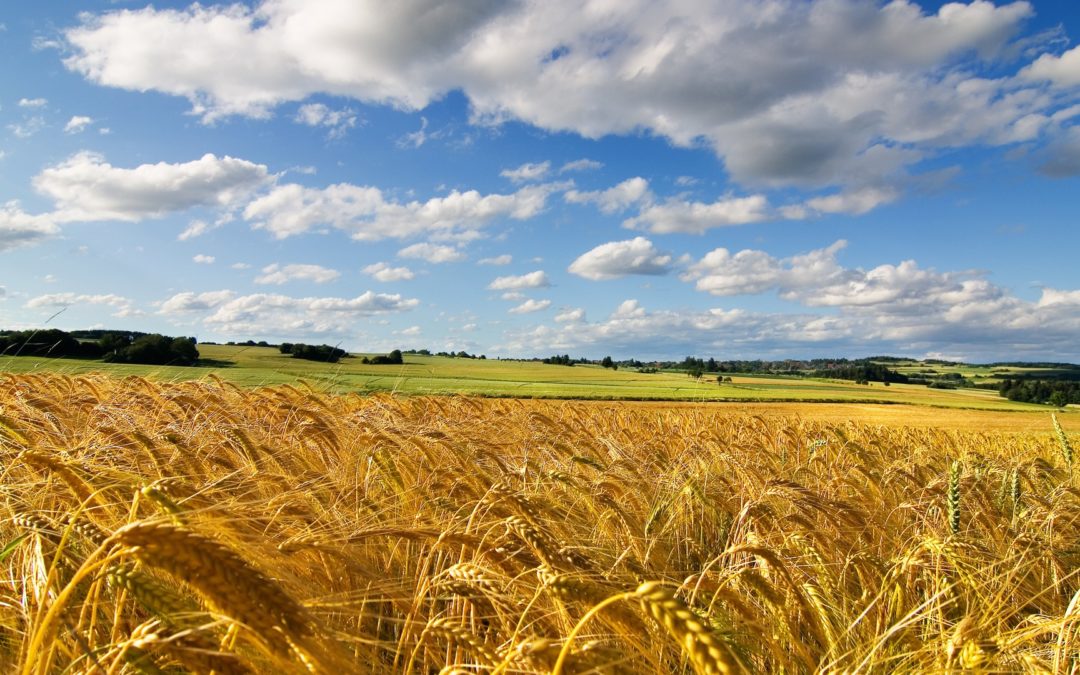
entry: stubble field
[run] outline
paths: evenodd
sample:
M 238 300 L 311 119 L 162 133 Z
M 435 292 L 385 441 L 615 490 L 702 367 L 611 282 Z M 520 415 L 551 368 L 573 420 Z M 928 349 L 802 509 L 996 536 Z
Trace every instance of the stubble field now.
M 1073 414 L 1058 435 L 1048 414 L 923 410 L 926 418 L 904 417 L 896 406 L 756 408 L 749 404 L 717 405 L 338 395 L 290 385 L 244 389 L 218 378 L 162 383 L 136 377 L 23 373 L 0 378 L 0 451 L 5 511 L 0 526 L 0 668 L 21 673 L 293 672 L 602 673 L 701 672 L 1068 672 L 1078 667 L 1080 499 L 1073 470 Z

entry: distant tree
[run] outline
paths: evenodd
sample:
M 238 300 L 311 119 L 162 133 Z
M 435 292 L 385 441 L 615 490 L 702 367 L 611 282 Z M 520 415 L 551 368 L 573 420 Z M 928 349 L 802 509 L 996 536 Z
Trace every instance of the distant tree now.
M 605 356 L 601 361 L 601 366 L 605 368 L 614 368 L 615 364 L 610 356 Z
M 396 349 L 385 355 L 379 355 L 369 358 L 364 362 L 374 365 L 400 365 L 404 363 L 402 352 Z
M 105 355 L 105 360 L 109 362 L 157 365 L 168 365 L 191 366 L 197 363 L 199 355 L 193 339 L 185 337 L 171 337 L 158 334 L 149 334 L 138 337 L 126 346 L 115 350 Z
M 283 354 L 291 354 L 294 345 L 291 343 L 282 343 L 279 347 L 279 352 Z
M 293 344 L 290 352 L 293 358 L 333 363 L 348 355 L 347 351 L 328 345 L 319 345 Z

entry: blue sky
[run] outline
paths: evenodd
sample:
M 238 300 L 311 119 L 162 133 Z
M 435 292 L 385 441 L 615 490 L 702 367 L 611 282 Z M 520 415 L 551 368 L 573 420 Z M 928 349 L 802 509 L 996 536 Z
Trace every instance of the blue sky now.
M 202 339 L 326 342 L 359 351 L 419 348 L 520 356 L 787 358 L 889 354 L 987 360 L 1080 360 L 1080 234 L 1075 226 L 1080 149 L 1080 6 L 1073 2 L 939 3 L 808 0 L 681 2 L 367 2 L 359 0 L 277 0 L 229 4 L 67 2 L 6 3 L 0 12 L 0 327 L 112 327 L 195 335 Z

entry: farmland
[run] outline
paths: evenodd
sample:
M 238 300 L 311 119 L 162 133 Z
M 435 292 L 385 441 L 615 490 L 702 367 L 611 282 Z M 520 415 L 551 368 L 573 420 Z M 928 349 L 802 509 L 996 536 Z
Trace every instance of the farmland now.
M 736 404 L 527 400 L 489 398 L 329 394 L 305 386 L 241 387 L 215 376 L 178 382 L 44 372 L 0 379 L 0 439 L 6 512 L 0 526 L 6 582 L 0 586 L 0 662 L 6 672 L 434 672 L 919 672 L 973 669 L 985 672 L 1066 672 L 1076 667 L 1080 500 L 1073 468 L 1076 424 L 1067 414 L 1057 436 L 1046 413 L 1026 431 L 998 432 L 856 423 L 858 405 Z M 920 407 L 939 416 L 1028 416 Z
M 859 385 L 844 380 L 735 374 L 731 383 L 718 384 L 714 375 L 695 380 L 680 372 L 645 373 L 629 369 L 611 370 L 591 365 L 559 366 L 530 361 L 483 360 L 408 354 L 403 366 L 365 365 L 356 357 L 329 364 L 291 358 L 272 348 L 223 345 L 199 345 L 206 367 L 180 367 L 148 366 L 28 357 L 0 357 L 0 372 L 57 372 L 76 374 L 100 371 L 119 376 L 135 375 L 161 381 L 178 381 L 203 378 L 211 374 L 244 387 L 305 382 L 321 392 L 394 392 L 404 394 L 458 394 L 520 398 L 764 402 L 822 402 L 900 404 L 959 409 L 1030 412 L 1048 409 L 1044 406 L 1011 402 L 986 389 L 934 390 L 921 385 Z

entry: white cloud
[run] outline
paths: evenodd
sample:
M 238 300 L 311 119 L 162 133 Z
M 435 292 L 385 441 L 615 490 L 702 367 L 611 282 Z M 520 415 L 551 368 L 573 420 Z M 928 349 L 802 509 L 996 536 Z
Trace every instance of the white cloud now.
M 413 272 L 407 267 L 393 267 L 384 262 L 379 262 L 367 266 L 363 268 L 362 272 L 372 277 L 381 282 L 390 282 L 412 280 L 415 276 Z
M 527 314 L 542 311 L 550 307 L 551 301 L 546 299 L 538 301 L 534 299 L 528 299 L 523 303 L 508 310 L 509 313 L 516 314 Z
M 718 307 L 706 310 L 647 310 L 634 301 L 624 302 L 609 318 L 597 322 L 577 321 L 549 325 L 542 323 L 507 331 L 504 344 L 496 346 L 503 352 L 524 355 L 567 351 L 641 358 L 669 358 L 673 352 L 732 358 L 780 358 L 817 356 L 823 353 L 874 353 L 925 354 L 934 352 L 963 353 L 973 360 L 998 360 L 1003 353 L 1032 359 L 1061 358 L 1075 354 L 1075 335 L 1080 329 L 1080 304 L 1074 304 L 1080 291 L 1061 291 L 1070 301 L 1055 301 L 1043 306 L 1023 301 L 977 279 L 966 279 L 948 290 L 942 289 L 928 301 L 903 313 L 895 306 L 842 307 L 838 313 L 768 313 Z
M 132 301 L 128 298 L 114 294 L 80 294 L 69 292 L 36 296 L 25 303 L 26 308 L 52 308 L 91 305 L 102 305 L 111 307 L 116 310 L 112 315 L 118 317 L 126 317 L 138 314 L 137 310 L 134 309 Z
M 402 330 L 397 333 L 402 336 L 413 337 L 421 335 L 422 331 L 420 326 L 414 325 Z
M 637 318 L 642 317 L 646 314 L 645 310 L 636 299 L 629 299 L 622 302 L 613 313 L 611 317 L 616 319 Z
M 1060 55 L 1043 54 L 1031 64 L 1023 69 L 1020 73 L 1021 78 L 1038 81 L 1048 81 L 1058 86 L 1065 87 L 1074 87 L 1080 85 L 1080 46 L 1071 49 Z
M 746 249 L 732 255 L 726 248 L 718 248 L 708 253 L 698 262 L 692 265 L 682 276 L 683 281 L 695 281 L 697 290 L 720 296 L 758 294 L 776 289 L 786 294 L 802 292 L 807 295 L 812 295 L 825 287 L 841 282 L 847 276 L 835 259 L 835 255 L 848 244 L 841 239 L 829 247 L 786 259 L 777 259 L 763 251 Z
M 160 303 L 159 314 L 172 314 L 204 311 L 217 308 L 234 298 L 237 294 L 230 290 L 220 290 L 200 293 L 188 292 L 179 293 Z
M 498 277 L 488 285 L 488 289 L 493 290 L 503 290 L 516 291 L 526 289 L 531 289 L 549 287 L 550 283 L 545 272 L 541 270 L 538 270 L 533 272 L 517 276 L 504 276 Z
M 603 191 L 593 191 L 583 192 L 575 190 L 569 190 L 563 195 L 566 201 L 572 203 L 595 203 L 602 212 L 609 214 L 624 210 L 634 205 L 651 201 L 652 197 L 647 179 L 639 177 L 634 177 Z
M 1073 305 L 1080 306 L 1080 290 L 1067 291 L 1049 288 L 1044 288 L 1037 303 L 1039 307 L 1047 307 L 1057 305 Z
M 477 123 L 519 120 L 546 130 L 574 132 L 587 137 L 648 132 L 683 147 L 711 146 L 737 183 L 845 188 L 869 177 L 879 182 L 912 167 L 917 155 L 892 147 L 912 143 L 929 148 L 1016 142 L 1019 120 L 1049 112 L 1062 101 L 1039 91 L 1038 81 L 1073 82 L 1077 50 L 1015 64 L 1024 77 L 979 78 L 980 65 L 1008 52 L 1011 40 L 1035 11 L 1031 3 L 947 3 L 930 13 L 911 0 L 878 3 L 849 0 L 755 3 L 726 0 L 708 3 L 634 2 L 598 7 L 578 0 L 512 4 L 491 1 L 424 6 L 369 1 L 308 3 L 276 0 L 250 8 L 242 4 L 85 13 L 76 27 L 66 31 L 67 67 L 100 85 L 185 96 L 205 121 L 236 114 L 267 118 L 276 105 L 322 93 L 418 111 L 452 91 L 462 91 Z
M 226 208 L 233 207 L 270 180 L 266 166 L 227 156 L 220 158 L 210 153 L 195 161 L 174 164 L 163 162 L 141 165 L 132 169 L 117 168 L 107 163 L 101 156 L 86 152 L 75 155 L 59 165 L 45 169 L 33 179 L 36 190 L 55 201 L 57 210 L 53 217 L 59 222 L 117 220 L 133 222 L 199 206 Z
M 254 283 L 262 285 L 280 285 L 294 281 L 307 281 L 318 284 L 327 283 L 340 277 L 340 272 L 316 264 L 294 264 L 280 265 L 275 263 L 262 267 L 262 275 L 255 278 Z
M 25 98 L 21 98 L 18 102 L 18 106 L 25 108 L 40 108 L 46 106 L 48 102 L 46 98 L 35 98 L 31 99 Z
M 603 168 L 604 164 L 598 161 L 586 158 L 579 159 L 567 162 L 559 169 L 559 173 L 575 172 L 597 170 Z
M 189 225 L 177 238 L 180 241 L 185 241 L 202 235 L 211 230 L 216 228 L 218 224 L 211 224 L 201 219 L 197 219 L 192 221 Z
M 518 291 L 508 291 L 500 294 L 500 299 L 507 301 L 520 302 L 526 298 L 525 294 Z
M 510 264 L 513 259 L 511 254 L 503 254 L 493 257 L 483 258 L 477 261 L 478 265 L 504 266 Z
M 48 215 L 31 215 L 22 211 L 17 201 L 10 201 L 0 205 L 0 251 L 8 250 L 23 245 L 28 245 L 58 234 L 59 229 Z
M 358 117 L 352 109 L 333 110 L 321 103 L 311 103 L 300 106 L 294 120 L 298 123 L 313 127 L 325 127 L 329 129 L 328 136 L 333 139 L 341 138 L 357 125 Z
M 279 186 L 248 204 L 243 215 L 258 229 L 266 229 L 279 239 L 304 233 L 321 226 L 330 226 L 345 231 L 357 240 L 374 241 L 389 238 L 406 238 L 424 235 L 451 234 L 474 230 L 498 218 L 526 220 L 535 216 L 543 210 L 548 196 L 557 186 L 547 185 L 529 186 L 509 195 L 497 194 L 482 195 L 474 189 L 466 192 L 453 191 L 445 196 L 404 203 L 388 200 L 379 188 L 341 183 L 318 189 L 292 184 Z
M 45 119 L 39 116 L 35 116 L 24 120 L 19 123 L 12 123 L 7 125 L 8 130 L 16 137 L 22 139 L 29 138 L 42 130 L 45 126 Z
M 230 268 L 236 270 L 246 270 L 252 267 L 250 264 L 242 262 L 238 262 L 231 265 L 230 264 Z
M 427 130 L 429 123 L 426 117 L 421 116 L 421 127 L 416 131 L 405 134 L 398 142 L 399 147 L 416 149 L 424 145 L 429 137 Z
M 691 187 L 701 182 L 697 178 L 690 176 L 685 175 L 681 175 L 676 178 L 675 182 L 677 186 L 684 187 Z
M 398 251 L 397 255 L 402 258 L 421 259 L 434 264 L 453 262 L 458 262 L 465 259 L 465 255 L 459 250 L 450 246 L 422 242 L 408 246 Z
M 560 323 L 576 323 L 584 320 L 585 316 L 585 310 L 581 308 L 575 308 L 562 311 L 554 317 L 554 321 Z
M 579 276 L 593 280 L 613 279 L 628 275 L 665 275 L 671 270 L 672 257 L 656 250 L 651 241 L 642 237 L 637 237 L 631 240 L 610 242 L 600 245 L 581 255 L 569 266 L 568 271 Z
M 348 333 L 355 329 L 356 322 L 367 317 L 398 313 L 410 310 L 419 305 L 419 300 L 405 298 L 398 294 L 378 294 L 368 291 L 354 298 L 324 297 L 297 298 L 276 294 L 255 294 L 234 297 L 214 307 L 214 311 L 202 320 L 208 327 L 230 334 L 272 335 L 324 335 L 328 333 Z
M 895 264 L 882 264 L 868 270 L 842 267 L 835 259 L 848 242 L 840 240 L 828 247 L 780 259 L 759 250 L 743 250 L 733 255 L 724 248 L 715 249 L 689 268 L 682 278 L 686 281 L 694 281 L 697 289 L 718 296 L 751 295 L 774 291 L 782 298 L 809 307 L 834 307 L 853 313 L 878 317 L 902 317 L 913 322 L 923 320 L 930 322 L 936 314 L 957 322 L 961 316 L 984 319 L 983 314 L 994 310 L 1015 308 L 1021 302 L 974 272 L 938 272 L 921 268 L 912 259 Z
M 74 116 L 69 119 L 64 128 L 65 133 L 74 134 L 84 131 L 86 127 L 93 123 L 93 119 L 87 116 Z
M 543 179 L 550 173 L 551 165 L 550 161 L 545 161 L 540 163 L 525 163 L 513 169 L 505 169 L 500 172 L 500 175 L 507 178 L 514 183 L 534 182 Z
M 856 215 L 861 215 L 868 212 L 881 205 L 889 203 L 898 198 L 899 194 L 895 189 L 887 187 L 862 187 L 823 197 L 808 199 L 805 206 L 822 213 L 840 213 Z
M 192 259 L 195 263 L 200 264 L 204 264 L 208 265 L 214 263 L 216 259 L 215 256 L 213 256 L 202 254 L 196 254 Z
M 637 216 L 624 221 L 624 226 L 634 229 L 643 229 L 657 234 L 680 233 L 703 234 L 709 229 L 760 222 L 769 218 L 771 214 L 767 199 L 761 194 L 744 197 L 728 197 L 711 203 L 693 202 L 672 199 L 660 204 L 646 206 Z

